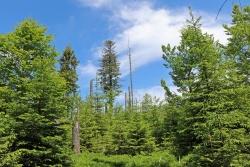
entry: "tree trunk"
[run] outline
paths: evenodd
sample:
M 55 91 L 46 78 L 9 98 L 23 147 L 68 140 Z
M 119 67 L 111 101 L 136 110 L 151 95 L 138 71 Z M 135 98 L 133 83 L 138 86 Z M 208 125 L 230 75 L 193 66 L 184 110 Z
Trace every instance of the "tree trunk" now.
M 76 154 L 80 154 L 80 125 L 78 119 L 77 122 L 76 120 L 72 129 L 72 136 L 73 142 L 72 140 L 73 144 L 72 142 L 73 146 L 73 150 Z
M 127 93 L 125 91 L 125 111 L 127 111 Z

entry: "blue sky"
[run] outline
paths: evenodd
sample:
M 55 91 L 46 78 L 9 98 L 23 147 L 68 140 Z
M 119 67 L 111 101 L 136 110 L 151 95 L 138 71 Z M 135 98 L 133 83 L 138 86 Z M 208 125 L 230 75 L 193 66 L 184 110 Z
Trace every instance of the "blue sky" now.
M 90 79 L 94 77 L 100 57 L 102 44 L 107 39 L 113 39 L 117 44 L 117 51 L 121 65 L 122 76 L 121 81 L 124 91 L 128 85 L 128 74 L 127 42 L 130 37 L 130 45 L 132 49 L 132 54 L 134 77 L 134 85 L 135 93 L 138 99 L 146 92 L 159 97 L 163 98 L 163 92 L 160 86 L 160 80 L 165 78 L 173 91 L 177 90 L 172 84 L 168 74 L 169 71 L 163 65 L 161 49 L 161 45 L 169 43 L 175 46 L 179 41 L 180 30 L 184 25 L 188 15 L 187 7 L 191 6 L 195 14 L 202 16 L 204 24 L 203 29 L 211 34 L 215 34 L 216 38 L 226 44 L 226 37 L 221 26 L 222 24 L 230 22 L 230 16 L 232 4 L 240 2 L 239 0 L 228 0 L 216 21 L 215 17 L 224 0 L 211 0 L 207 1 L 201 0 L 107 0 L 11 0 L 1 1 L 0 20 L 0 33 L 7 33 L 13 30 L 16 25 L 26 18 L 32 18 L 48 28 L 48 33 L 54 36 L 54 44 L 60 54 L 67 45 L 72 46 L 77 56 L 80 61 L 80 65 L 78 70 L 80 90 L 83 97 L 87 95 L 88 91 L 88 83 Z M 242 5 L 249 4 L 249 0 L 240 0 Z

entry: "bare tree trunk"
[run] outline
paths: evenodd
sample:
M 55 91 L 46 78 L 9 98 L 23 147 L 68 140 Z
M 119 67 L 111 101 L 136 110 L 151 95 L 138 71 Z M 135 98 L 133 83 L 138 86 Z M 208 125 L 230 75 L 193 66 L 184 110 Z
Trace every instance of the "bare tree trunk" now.
M 127 111 L 127 93 L 125 91 L 125 111 Z
M 72 136 L 72 144 L 74 153 L 79 154 L 80 154 L 80 125 L 79 120 L 80 104 L 80 99 L 75 99 L 75 103 L 76 109 L 77 110 L 75 114 L 75 117 L 73 119 Z M 74 97 L 76 97 L 75 94 Z
M 89 96 L 92 97 L 93 97 L 93 85 L 94 79 L 91 79 L 90 81 L 89 92 Z
M 131 96 L 130 98 L 131 102 L 130 100 L 131 104 L 131 108 L 133 109 L 134 101 L 133 86 L 132 70 L 132 65 L 131 50 L 129 40 L 128 41 L 128 53 L 129 51 L 128 55 L 129 59 L 129 64 L 130 78 L 130 96 Z
M 77 119 L 74 123 L 74 125 L 72 129 L 72 133 L 73 145 L 73 150 L 76 154 L 80 154 L 80 125 L 78 120 Z
M 131 96 L 131 90 L 129 86 L 128 88 L 128 110 L 131 111 L 132 111 L 132 107 Z
M 89 90 L 89 100 L 91 111 L 91 112 L 95 111 L 94 107 L 93 96 L 94 98 L 93 94 L 94 96 L 93 89 L 93 85 L 94 79 L 91 79 L 89 85 L 90 83 Z
M 105 115 L 107 113 L 108 109 L 107 101 L 106 103 L 105 101 L 104 109 Z

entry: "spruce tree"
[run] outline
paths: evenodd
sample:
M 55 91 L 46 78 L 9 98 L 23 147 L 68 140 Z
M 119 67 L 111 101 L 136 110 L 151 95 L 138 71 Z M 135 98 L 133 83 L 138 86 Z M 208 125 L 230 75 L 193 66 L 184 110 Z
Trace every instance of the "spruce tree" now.
M 11 75 L 10 65 L 13 64 L 10 58 L 8 58 L 9 54 L 7 50 L 8 46 L 6 46 L 7 39 L 7 35 L 0 35 L 0 88 L 0 139 L 0 166 L 7 165 L 11 166 L 18 165 L 17 159 L 16 161 L 17 156 L 13 156 L 13 158 L 5 156 L 10 152 L 10 145 L 14 142 L 15 136 L 15 134 L 13 130 L 12 131 L 15 122 L 14 121 L 10 116 L 9 112 L 7 112 L 12 98 L 14 96 L 14 92 L 8 87 L 7 86 L 9 79 Z M 12 102 L 12 103 L 14 107 L 15 102 Z
M 197 134 L 198 129 L 197 125 L 201 125 L 202 123 L 206 122 L 206 113 L 202 112 L 204 104 L 207 99 L 207 94 L 214 89 L 209 86 L 214 86 L 209 82 L 213 82 L 211 79 L 215 68 L 218 63 L 218 54 L 215 41 L 214 42 L 212 37 L 207 34 L 203 34 L 200 27 L 200 18 L 195 19 L 191 12 L 191 19 L 187 21 L 187 26 L 182 30 L 181 35 L 181 41 L 179 46 L 171 48 L 169 44 L 168 46 L 163 46 L 163 50 L 165 54 L 163 57 L 166 61 L 166 66 L 172 69 L 171 75 L 173 79 L 174 83 L 179 89 L 180 93 L 182 93 L 183 99 L 182 105 L 183 105 L 185 112 L 183 129 L 179 130 L 180 134 L 177 135 L 185 141 L 178 141 L 179 146 L 178 146 L 180 154 L 186 154 L 193 150 L 193 148 L 202 142 L 201 136 Z
M 249 118 L 248 114 L 249 108 L 247 101 L 249 101 L 249 89 L 243 83 L 243 75 L 240 74 L 237 65 L 237 59 L 228 58 L 220 44 L 214 40 L 212 36 L 202 32 L 200 27 L 199 20 L 192 17 L 187 26 L 182 31 L 181 42 L 179 46 L 172 48 L 169 46 L 162 48 L 165 54 L 164 58 L 167 62 L 167 66 L 172 68 L 171 74 L 176 85 L 182 93 L 181 107 L 184 112 L 181 120 L 182 126 L 180 126 L 176 134 L 176 139 L 180 138 L 185 140 L 175 140 L 179 146 L 181 155 L 190 154 L 186 166 L 228 166 L 236 164 L 236 162 L 246 165 L 243 159 L 249 159 L 247 152 L 249 151 L 249 140 L 248 123 Z
M 129 154 L 128 139 L 127 140 L 128 130 L 128 126 L 129 122 L 127 118 L 126 120 L 126 114 L 128 114 L 123 112 L 119 112 L 115 114 L 114 117 L 112 124 L 110 127 L 108 135 L 110 136 L 112 144 L 108 147 L 107 152 L 109 154 Z
M 68 95 L 72 95 L 74 96 L 76 95 L 78 86 L 76 82 L 77 82 L 78 78 L 76 71 L 76 69 L 79 63 L 74 53 L 74 52 L 70 46 L 67 46 L 64 51 L 62 56 L 60 59 L 60 71 L 61 75 L 65 78 L 67 85 L 67 90 Z
M 0 57 L 1 76 L 0 83 L 1 119 L 4 115 L 3 121 L 9 121 L 4 130 L 1 131 L 0 143 L 1 152 L 4 151 L 0 156 L 0 166 L 70 166 L 70 160 L 67 154 L 68 153 L 65 140 L 66 134 L 66 130 L 64 127 L 66 123 L 66 108 L 64 100 L 65 88 L 65 84 L 64 79 L 60 77 L 55 68 L 56 58 L 56 53 L 51 43 L 52 37 L 46 34 L 46 29 L 35 22 L 31 20 L 25 20 L 11 33 L 6 36 L 6 41 L 1 41 L 0 50 L 5 55 Z M 5 141 L 3 146 L 1 141 Z
M 187 25 L 181 32 L 181 41 L 179 46 L 171 48 L 170 45 L 162 47 L 165 54 L 163 57 L 166 61 L 166 66 L 172 69 L 171 75 L 174 83 L 179 89 L 180 92 L 184 98 L 185 101 L 182 102 L 182 106 L 185 107 L 186 121 L 186 127 L 184 124 L 185 129 L 181 130 L 182 136 L 186 141 L 182 141 L 179 146 L 181 154 L 186 154 L 193 149 L 193 147 L 201 142 L 199 137 L 196 134 L 196 123 L 203 123 L 206 119 L 201 111 L 202 107 L 202 104 L 206 99 L 205 95 L 210 92 L 214 88 L 211 88 L 213 80 L 211 78 L 218 63 L 218 51 L 217 46 L 213 39 L 210 35 L 202 33 L 200 26 L 200 18 L 196 18 L 191 14 L 191 19 L 187 21 Z
M 131 114 L 130 112 L 130 118 L 128 126 L 127 142 L 127 146 L 126 150 L 128 151 L 127 154 L 134 155 L 144 153 L 148 154 L 154 151 L 155 147 L 155 142 L 153 137 L 152 136 L 151 129 L 149 128 L 149 124 L 143 119 L 141 114 L 136 112 L 132 112 Z
M 113 109 L 113 104 L 116 96 L 119 95 L 120 91 L 120 86 L 121 88 L 119 81 L 120 77 L 119 64 L 115 50 L 115 44 L 113 41 L 109 40 L 106 40 L 104 44 L 103 53 L 102 58 L 100 64 L 100 69 L 98 70 L 98 74 L 100 78 L 100 83 L 104 93 L 105 93 L 107 99 L 107 103 L 110 111 L 111 110 Z
M 62 77 L 66 80 L 67 88 L 67 94 L 66 94 L 68 102 L 68 111 L 70 114 L 73 122 L 72 133 L 72 143 L 73 149 L 75 153 L 80 153 L 80 126 L 78 118 L 79 113 L 80 101 L 79 97 L 77 95 L 77 90 L 78 86 L 76 82 L 77 82 L 78 79 L 76 70 L 77 66 L 79 63 L 71 47 L 67 46 L 64 51 L 62 56 L 60 59 L 60 72 Z
M 92 149 L 93 145 L 92 140 L 95 136 L 96 131 L 97 127 L 95 120 L 95 115 L 92 109 L 93 105 L 92 104 L 92 99 L 88 98 L 87 101 L 83 102 L 80 113 L 81 113 L 79 117 L 80 126 L 81 128 L 80 135 L 81 143 L 80 141 L 81 147 L 81 149 L 84 151 L 88 150 L 90 151 Z
M 232 21 L 231 25 L 225 25 L 226 32 L 228 36 L 229 43 L 225 47 L 225 64 L 227 68 L 226 76 L 225 81 L 224 90 L 221 94 L 224 98 L 227 94 L 225 101 L 227 102 L 225 108 L 227 112 L 222 116 L 220 116 L 223 124 L 229 129 L 232 129 L 226 133 L 228 139 L 223 143 L 225 143 L 221 150 L 230 152 L 228 160 L 232 166 L 250 166 L 250 139 L 249 127 L 250 95 L 250 77 L 249 73 L 250 69 L 250 50 L 249 46 L 250 42 L 250 6 L 243 7 L 235 6 L 234 5 L 232 13 Z M 227 123 L 230 121 L 230 124 Z
M 226 48 L 226 53 L 227 57 L 231 59 L 236 67 L 237 67 L 237 74 L 243 77 L 242 80 L 243 78 L 244 83 L 249 84 L 250 84 L 250 47 L 249 49 L 250 41 L 250 6 L 247 6 L 242 8 L 238 6 L 234 6 L 232 13 L 232 24 L 230 25 L 226 25 L 224 26 L 227 34 L 229 38 L 228 37 L 229 42 L 227 47 Z
M 156 103 L 153 98 L 152 96 L 147 93 L 143 96 L 143 98 L 140 105 L 142 105 L 140 107 L 142 112 L 146 112 L 152 110 L 152 108 L 154 105 L 154 103 Z

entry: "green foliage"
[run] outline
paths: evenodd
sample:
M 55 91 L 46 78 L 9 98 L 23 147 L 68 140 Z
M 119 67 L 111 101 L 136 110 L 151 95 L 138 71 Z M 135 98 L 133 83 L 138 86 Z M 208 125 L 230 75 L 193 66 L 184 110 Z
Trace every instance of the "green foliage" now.
M 84 152 L 82 155 L 75 156 L 73 157 L 74 161 L 76 167 L 83 167 L 87 166 L 94 167 L 177 167 L 181 165 L 177 162 L 177 160 L 172 155 L 167 152 L 156 152 L 150 155 L 140 155 L 134 156 L 124 155 L 120 155 L 106 156 L 102 154 L 100 154 Z
M 72 146 L 75 153 L 80 153 L 80 143 L 79 124 L 78 120 L 79 114 L 79 110 L 81 101 L 79 96 L 77 96 L 77 92 L 78 86 L 76 82 L 77 82 L 78 78 L 76 70 L 77 66 L 79 63 L 71 47 L 67 46 L 64 51 L 62 56 L 59 61 L 60 65 L 60 75 L 65 79 L 66 83 L 66 87 L 65 100 L 67 108 L 67 111 L 71 118 L 72 124 Z M 69 134 L 67 137 L 68 137 L 69 140 Z
M 193 14 L 186 27 L 182 30 L 181 41 L 180 45 L 172 48 L 168 45 L 162 47 L 164 54 L 163 58 L 166 62 L 166 66 L 172 68 L 171 75 L 175 84 L 179 89 L 182 94 L 180 101 L 181 106 L 178 110 L 182 111 L 181 115 L 177 121 L 179 125 L 174 134 L 174 143 L 179 151 L 176 151 L 181 155 L 187 155 L 186 166 L 229 166 L 235 164 L 237 157 L 245 157 L 247 162 L 247 155 L 249 152 L 249 98 L 249 85 L 245 84 L 249 78 L 248 74 L 244 72 L 247 68 L 246 62 L 249 58 L 248 49 L 249 42 L 247 33 L 237 32 L 239 27 L 243 27 L 247 28 L 249 18 L 247 14 L 248 8 L 241 10 L 235 6 L 233 14 L 233 27 L 226 26 L 227 30 L 231 36 L 228 46 L 224 47 L 214 40 L 212 35 L 202 33 L 198 19 L 194 19 Z M 165 88 L 167 94 L 171 96 L 168 89 Z M 170 100 L 170 105 L 175 102 Z M 237 41 L 238 37 L 243 39 Z
M 31 20 L 26 20 L 19 25 L 14 32 L 6 35 L 6 40 L 1 43 L 1 54 L 3 54 L 0 58 L 1 65 L 0 96 L 1 106 L 0 110 L 1 120 L 7 122 L 3 129 L 1 129 L 1 140 L 0 152 L 4 152 L 0 157 L 0 166 L 45 166 L 53 165 L 70 166 L 70 160 L 67 154 L 67 148 L 64 147 L 65 142 L 64 140 L 66 132 L 64 125 L 68 123 L 65 118 L 66 114 L 66 107 L 63 99 L 65 92 L 65 82 L 56 71 L 54 66 L 56 53 L 50 43 L 52 38 L 46 34 L 46 29 L 35 22 Z
M 226 48 L 226 54 L 233 60 L 232 64 L 233 62 L 237 68 L 237 74 L 242 76 L 245 83 L 249 84 L 250 80 L 250 47 L 249 49 L 250 41 L 250 6 L 247 6 L 243 8 L 241 8 L 238 6 L 234 6 L 232 13 L 232 24 L 230 25 L 226 25 L 224 26 L 226 30 L 227 35 L 229 35 L 229 42 L 227 47 Z
M 77 87 L 78 87 L 76 83 L 78 78 L 77 75 L 76 70 L 77 66 L 79 63 L 74 53 L 74 52 L 70 46 L 66 47 L 61 58 L 60 59 L 60 73 L 63 78 L 65 78 L 67 86 L 68 91 L 67 92 L 68 95 L 72 94 L 71 95 L 76 93 L 77 91 Z
M 88 101 L 82 104 L 83 105 L 81 109 L 79 119 L 81 130 L 80 134 L 81 138 L 81 148 L 83 151 L 87 150 L 93 152 L 105 152 L 106 146 L 106 140 L 107 132 L 109 124 L 109 116 L 105 114 L 100 112 L 96 112 L 92 110 L 92 104 L 90 100 L 88 100 Z
M 113 41 L 109 40 L 106 40 L 104 44 L 103 53 L 102 58 L 100 64 L 100 68 L 98 71 L 98 75 L 100 78 L 100 83 L 104 93 L 105 93 L 107 99 L 107 103 L 109 106 L 109 110 L 112 110 L 115 97 L 120 94 L 120 87 L 121 87 L 119 82 L 120 76 L 119 65 L 120 65 L 117 59 L 117 56 L 115 50 L 115 44 Z
M 128 134 L 127 138 L 129 154 L 134 155 L 142 153 L 148 153 L 152 152 L 155 148 L 154 138 L 151 135 L 149 124 L 143 120 L 141 115 L 137 113 L 133 113 L 132 118 L 133 119 L 129 122 L 128 129 Z
M 80 116 L 81 128 L 81 145 L 83 150 L 87 150 L 93 152 L 103 153 L 108 154 L 127 154 L 134 155 L 142 153 L 148 153 L 152 152 L 155 148 L 154 139 L 150 130 L 149 125 L 143 118 L 142 114 L 136 113 L 127 113 L 119 112 L 112 115 L 103 113 L 93 112 L 86 106 L 82 112 L 81 111 L 82 115 Z

